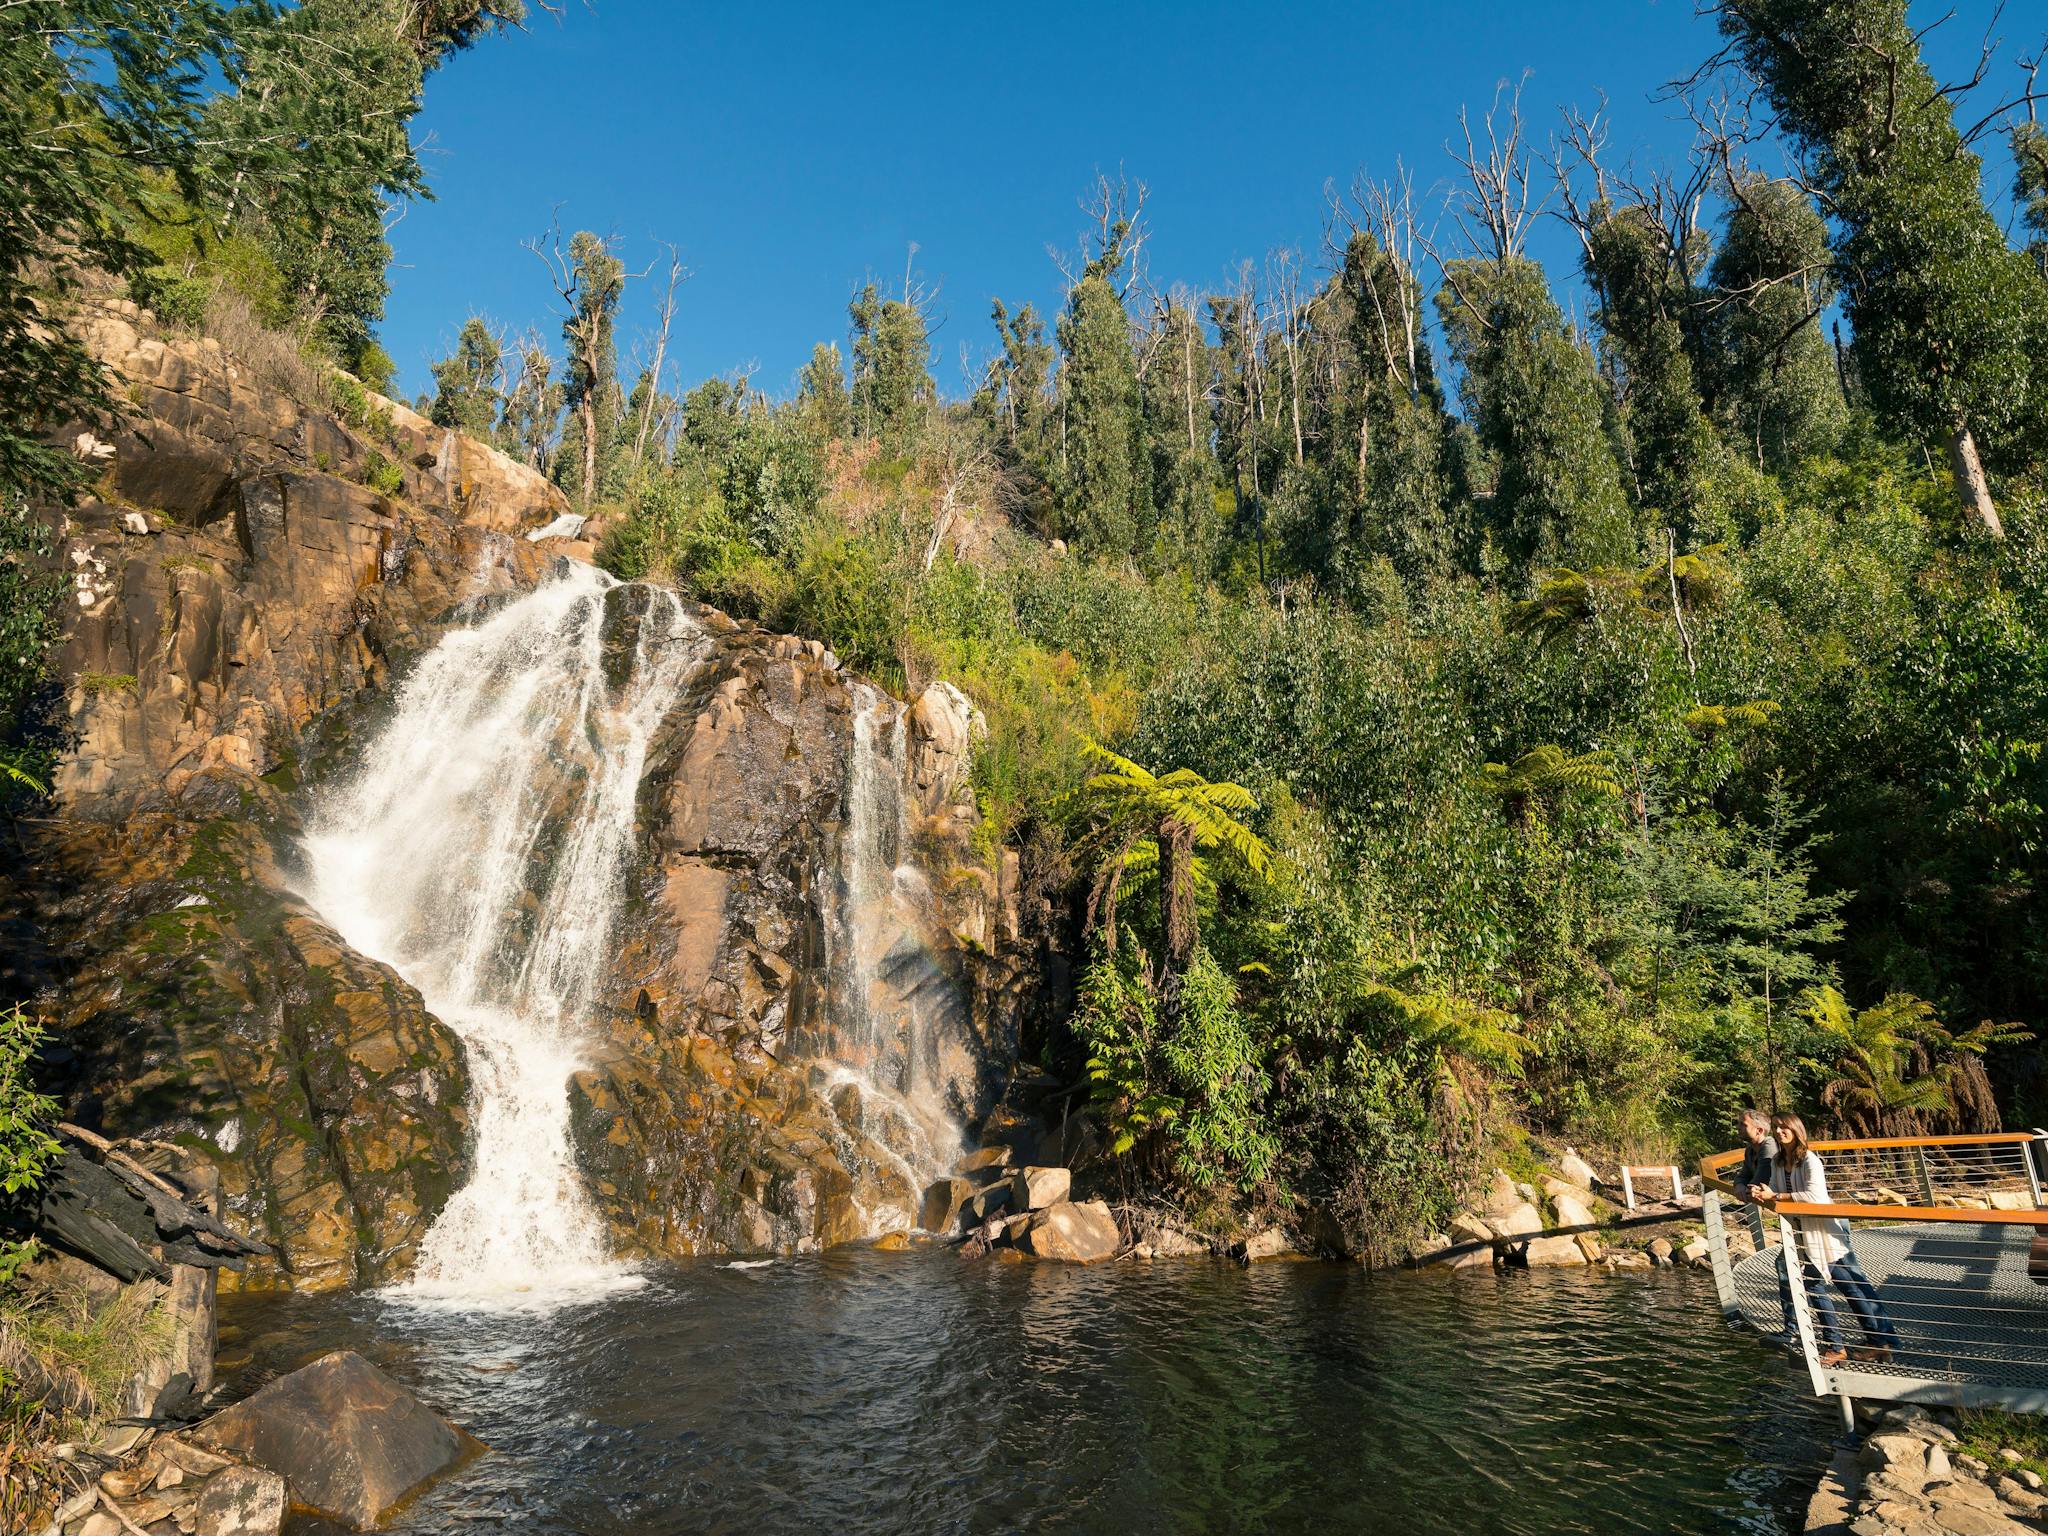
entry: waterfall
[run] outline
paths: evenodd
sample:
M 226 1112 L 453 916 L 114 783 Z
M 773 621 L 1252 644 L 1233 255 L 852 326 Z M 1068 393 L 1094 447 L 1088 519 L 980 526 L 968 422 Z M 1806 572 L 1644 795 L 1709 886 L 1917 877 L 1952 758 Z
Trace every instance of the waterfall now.
M 397 694 L 395 715 L 368 745 L 360 770 L 316 806 L 306 841 L 309 899 L 353 947 L 387 963 L 420 989 L 429 1009 L 463 1039 L 468 1059 L 476 1168 L 428 1231 L 408 1293 L 473 1300 L 584 1292 L 632 1277 L 607 1259 L 602 1223 L 583 1192 L 570 1141 L 568 1079 L 582 1064 L 588 1024 L 603 987 L 634 834 L 637 795 L 650 741 L 707 649 L 702 631 L 672 591 L 618 582 L 589 566 L 567 565 L 564 574 L 446 637 L 420 661 Z
M 916 936 L 920 908 L 930 900 L 923 874 L 905 858 L 908 843 L 906 714 L 877 689 L 859 683 L 849 756 L 839 898 L 827 931 L 839 1062 L 824 1078 L 835 1104 L 848 1084 L 858 1090 L 852 1120 L 867 1142 L 881 1150 L 908 1189 L 912 1212 L 926 1183 L 948 1171 L 965 1140 L 943 1097 L 930 1021 L 914 999 L 896 994 L 888 975 L 896 959 L 923 954 Z M 874 1212 L 869 1225 L 884 1226 L 884 1213 Z

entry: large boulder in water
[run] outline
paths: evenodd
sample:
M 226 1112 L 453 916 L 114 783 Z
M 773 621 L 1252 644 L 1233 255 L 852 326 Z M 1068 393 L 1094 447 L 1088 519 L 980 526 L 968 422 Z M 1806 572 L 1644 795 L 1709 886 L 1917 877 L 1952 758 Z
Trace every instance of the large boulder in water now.
M 1022 1238 L 1022 1246 L 1035 1257 L 1084 1264 L 1094 1263 L 1114 1257 L 1122 1240 L 1115 1218 L 1105 1201 L 1075 1202 L 1062 1200 L 1031 1216 Z
M 205 1421 L 189 1437 L 208 1449 L 280 1475 L 288 1486 L 293 1503 L 362 1531 L 373 1527 L 417 1489 L 485 1450 L 481 1443 L 429 1410 L 405 1389 L 352 1351 L 337 1351 L 275 1381 L 248 1398 Z

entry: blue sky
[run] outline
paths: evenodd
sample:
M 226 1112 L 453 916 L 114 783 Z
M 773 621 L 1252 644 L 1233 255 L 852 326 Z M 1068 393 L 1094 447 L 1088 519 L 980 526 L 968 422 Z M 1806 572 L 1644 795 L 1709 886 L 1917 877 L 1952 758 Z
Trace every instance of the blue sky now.
M 1609 105 L 1616 146 L 1646 164 L 1681 156 L 1691 129 L 1655 91 L 1708 56 L 1718 40 L 1689 0 L 1575 0 L 1258 4 L 829 5 L 686 6 L 659 0 L 573 0 L 565 19 L 484 43 L 431 77 L 418 129 L 436 199 L 410 208 L 392 235 L 397 257 L 383 337 L 410 397 L 470 314 L 556 338 L 560 319 L 541 264 L 519 244 L 544 231 L 558 202 L 563 226 L 615 234 L 631 271 L 674 242 L 694 274 L 681 295 L 671 380 L 754 367 L 759 385 L 780 394 L 817 340 L 844 339 L 846 302 L 866 273 L 899 283 L 911 241 L 922 278 L 938 290 L 935 375 L 946 394 L 961 394 L 960 349 L 987 350 L 991 297 L 1056 309 L 1063 284 L 1046 246 L 1073 247 L 1084 223 L 1076 201 L 1099 168 L 1148 182 L 1149 270 L 1159 284 L 1222 285 L 1240 260 L 1294 245 L 1314 262 L 1323 238 L 1326 183 L 1411 166 L 1419 192 L 1440 186 L 1455 171 L 1444 150 L 1461 103 L 1482 111 L 1499 80 L 1527 74 L 1524 114 L 1546 139 L 1562 105 Z M 1967 74 L 1991 12 L 1990 0 L 1965 0 L 1929 43 L 1938 71 Z M 1570 231 L 1546 219 L 1533 249 L 1561 277 L 1576 258 Z M 650 281 L 630 289 L 620 331 L 625 352 L 652 326 Z M 2037 40 L 2008 17 L 2006 58 Z

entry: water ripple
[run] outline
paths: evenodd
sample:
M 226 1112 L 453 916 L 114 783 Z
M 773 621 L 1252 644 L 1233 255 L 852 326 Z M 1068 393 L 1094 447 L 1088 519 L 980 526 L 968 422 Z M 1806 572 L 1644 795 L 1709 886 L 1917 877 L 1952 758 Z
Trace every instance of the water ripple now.
M 893 1256 L 845 1251 L 748 1270 L 708 1262 L 653 1272 L 645 1288 L 544 1317 L 397 1308 L 368 1297 L 237 1302 L 230 1315 L 257 1347 L 246 1385 L 342 1342 L 365 1350 L 496 1451 L 413 1505 L 394 1529 L 408 1533 L 513 1531 L 608 1536 L 697 1532 L 1242 1532 L 1310 1529 L 1408 1534 L 1793 1531 L 1826 1453 L 1829 1417 L 1785 1359 L 1720 1324 L 1708 1283 L 1690 1274 L 1365 1275 L 1346 1267 L 1279 1263 L 1248 1270 L 1200 1261 L 1095 1268 L 963 1262 L 944 1250 Z

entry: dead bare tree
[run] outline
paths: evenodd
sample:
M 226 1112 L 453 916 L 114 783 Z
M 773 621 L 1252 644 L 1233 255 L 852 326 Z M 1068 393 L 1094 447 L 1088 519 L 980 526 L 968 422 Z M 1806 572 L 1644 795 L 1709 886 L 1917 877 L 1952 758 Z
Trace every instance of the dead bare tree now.
M 1314 296 L 1304 299 L 1302 265 L 1299 252 L 1284 248 L 1269 255 L 1267 263 L 1267 286 L 1277 322 L 1277 334 L 1288 365 L 1288 404 L 1297 469 L 1306 463 L 1301 390 L 1302 360 L 1306 347 Z
M 1092 270 L 1112 280 L 1121 272 L 1123 281 L 1115 287 L 1121 301 L 1144 281 L 1143 254 L 1149 231 L 1142 214 L 1150 190 L 1143 181 L 1131 182 L 1120 167 L 1114 179 L 1098 170 L 1093 187 L 1077 201 L 1090 226 L 1079 237 L 1075 254 L 1047 246 L 1048 254 L 1061 272 L 1070 293 Z
M 1450 154 L 1466 173 L 1468 185 L 1449 207 L 1466 245 L 1502 265 L 1520 258 L 1525 252 L 1529 228 L 1547 207 L 1549 193 L 1536 197 L 1521 109 L 1521 94 L 1527 75 L 1510 90 L 1507 80 L 1500 81 L 1483 122 L 1484 150 L 1475 139 L 1466 108 L 1460 108 L 1459 120 L 1464 143 L 1463 153 L 1447 145 Z M 1505 101 L 1505 124 L 1500 120 Z
M 692 275 L 682 264 L 677 247 L 672 244 L 663 244 L 669 258 L 666 288 L 658 309 L 659 328 L 647 392 L 636 437 L 634 460 L 635 473 L 641 468 L 661 389 L 665 357 L 678 304 L 677 288 Z

